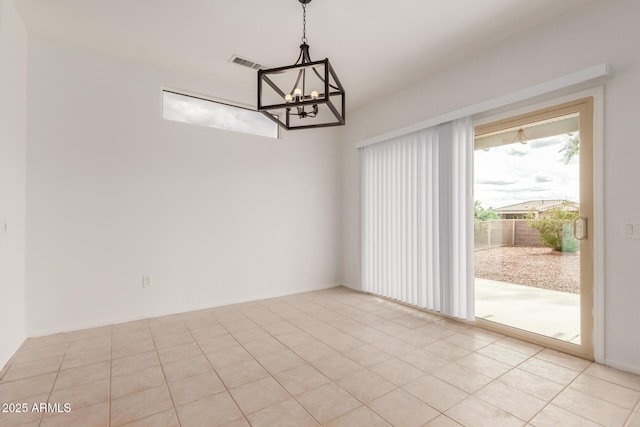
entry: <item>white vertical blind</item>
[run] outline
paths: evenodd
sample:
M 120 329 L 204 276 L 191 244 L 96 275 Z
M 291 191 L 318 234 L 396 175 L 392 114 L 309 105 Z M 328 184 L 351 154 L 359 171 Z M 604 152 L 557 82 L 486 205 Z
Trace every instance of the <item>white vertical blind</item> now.
M 473 214 L 472 175 L 473 129 L 471 119 L 465 118 L 439 126 L 419 131 L 361 149 L 362 217 L 362 288 L 367 291 L 460 318 L 473 319 Z

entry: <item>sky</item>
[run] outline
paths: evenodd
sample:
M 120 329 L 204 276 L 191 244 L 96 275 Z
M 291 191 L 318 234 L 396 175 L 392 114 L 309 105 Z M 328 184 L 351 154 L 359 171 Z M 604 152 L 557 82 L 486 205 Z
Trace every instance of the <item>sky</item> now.
M 262 114 L 251 110 L 231 106 L 211 101 L 196 98 L 165 91 L 163 95 L 163 117 L 168 120 L 183 122 L 211 127 L 224 129 L 276 138 L 278 134 L 277 125 Z
M 579 201 L 579 159 L 577 154 L 566 166 L 560 149 L 569 138 L 568 134 L 556 136 L 529 141 L 525 145 L 519 142 L 489 149 L 489 151 L 476 150 L 474 156 L 474 200 L 480 201 L 483 208 L 496 208 L 531 200 L 565 199 L 571 201 Z

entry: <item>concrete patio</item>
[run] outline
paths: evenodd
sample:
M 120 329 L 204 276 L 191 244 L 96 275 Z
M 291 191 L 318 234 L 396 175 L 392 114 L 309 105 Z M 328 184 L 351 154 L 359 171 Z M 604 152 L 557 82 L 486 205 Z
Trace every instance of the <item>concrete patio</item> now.
M 554 338 L 580 344 L 580 295 L 485 279 L 475 278 L 476 317 Z

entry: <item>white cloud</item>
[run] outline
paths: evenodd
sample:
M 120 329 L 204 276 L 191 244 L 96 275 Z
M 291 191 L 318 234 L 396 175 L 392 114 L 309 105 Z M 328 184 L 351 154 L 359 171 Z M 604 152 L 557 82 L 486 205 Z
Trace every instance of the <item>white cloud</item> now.
M 164 92 L 163 101 L 163 118 L 170 120 L 217 128 L 272 137 L 277 136 L 277 129 L 275 124 L 261 113 L 237 107 L 168 92 Z
M 553 178 L 543 174 L 536 175 L 535 182 L 540 183 L 542 183 L 553 182 Z
M 494 185 L 499 186 L 515 184 L 516 182 L 517 181 L 509 180 L 499 180 L 481 179 L 477 179 L 476 181 L 476 185 L 480 184 L 489 185 Z
M 474 157 L 475 186 L 474 191 L 474 199 L 480 201 L 483 206 L 494 208 L 530 200 L 543 199 L 565 199 L 575 201 L 579 201 L 579 163 L 576 156 L 569 164 L 565 165 L 560 150 L 565 139 L 564 134 L 553 137 L 530 141 L 526 144 L 516 143 L 490 149 L 489 151 L 477 150 Z

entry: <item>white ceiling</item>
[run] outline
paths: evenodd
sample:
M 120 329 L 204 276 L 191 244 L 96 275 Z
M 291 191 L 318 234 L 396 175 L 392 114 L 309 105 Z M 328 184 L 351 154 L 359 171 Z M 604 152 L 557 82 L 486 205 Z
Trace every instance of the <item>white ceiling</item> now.
M 255 103 L 256 72 L 227 62 L 234 53 L 269 66 L 289 65 L 297 59 L 302 29 L 302 8 L 296 0 L 14 0 L 30 34 L 140 60 L 164 67 L 212 77 L 226 84 L 241 88 L 239 102 Z M 354 109 L 382 95 L 405 87 L 440 69 L 501 41 L 541 26 L 595 0 L 315 0 L 307 6 L 307 35 L 312 59 L 329 58 L 346 89 L 348 109 Z

